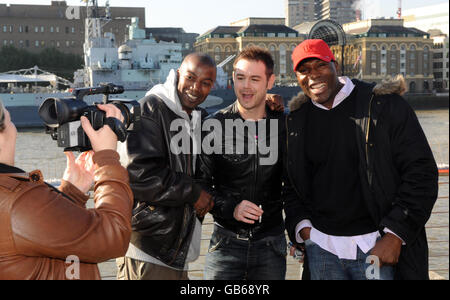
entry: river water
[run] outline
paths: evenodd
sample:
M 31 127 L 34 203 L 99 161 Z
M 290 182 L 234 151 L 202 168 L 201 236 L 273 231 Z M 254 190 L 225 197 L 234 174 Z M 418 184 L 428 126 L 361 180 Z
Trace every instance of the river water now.
M 16 149 L 16 166 L 30 172 L 35 169 L 40 169 L 47 181 L 55 181 L 61 178 L 65 168 L 66 163 L 66 159 L 61 148 L 58 148 L 55 141 L 41 130 L 32 129 L 34 130 L 23 130 L 19 131 Z M 449 246 L 449 204 L 449 185 L 448 176 L 441 176 L 439 187 L 439 197 L 437 201 L 431 218 L 427 224 L 427 231 L 430 248 L 430 269 L 438 275 L 448 279 L 449 253 L 448 244 Z M 416 111 L 417 115 L 429 142 L 438 165 L 442 167 L 448 167 L 449 161 L 449 110 L 431 110 L 429 111 Z

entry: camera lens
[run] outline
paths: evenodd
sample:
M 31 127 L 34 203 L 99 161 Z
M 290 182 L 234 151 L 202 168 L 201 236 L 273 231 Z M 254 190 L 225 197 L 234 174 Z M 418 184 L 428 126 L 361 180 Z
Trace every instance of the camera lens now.
M 41 118 L 47 126 L 52 127 L 56 127 L 59 125 L 73 121 L 78 120 L 81 116 L 83 112 L 88 106 L 85 102 L 81 101 L 77 101 L 71 98 L 62 99 L 56 98 L 48 98 L 43 102 L 38 111 Z
M 58 124 L 56 110 L 56 104 L 55 106 L 56 99 L 54 98 L 48 98 L 43 102 L 39 108 L 38 112 L 41 118 L 47 126 L 52 127 L 56 127 Z

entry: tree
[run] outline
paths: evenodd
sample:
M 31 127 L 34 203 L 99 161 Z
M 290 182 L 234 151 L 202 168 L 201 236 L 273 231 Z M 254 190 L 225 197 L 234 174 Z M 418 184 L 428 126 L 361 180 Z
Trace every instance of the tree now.
M 79 55 L 63 53 L 55 48 L 46 48 L 39 53 L 35 54 L 23 49 L 18 49 L 12 46 L 3 46 L 0 50 L 0 72 L 5 72 L 13 70 L 26 69 L 34 67 L 36 65 L 41 69 L 55 74 L 69 80 L 73 80 L 73 75 L 74 71 L 83 67 L 83 58 Z

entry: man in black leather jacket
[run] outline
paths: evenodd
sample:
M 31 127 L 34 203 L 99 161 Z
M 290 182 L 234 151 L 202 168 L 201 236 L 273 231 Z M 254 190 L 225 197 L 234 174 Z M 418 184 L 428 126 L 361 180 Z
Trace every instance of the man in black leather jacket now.
M 269 52 L 257 47 L 251 47 L 242 51 L 235 60 L 233 76 L 235 92 L 238 100 L 230 106 L 218 112 L 205 122 L 204 127 L 211 126 L 212 130 L 203 139 L 203 146 L 212 144 L 213 153 L 201 155 L 199 168 L 196 177 L 201 185 L 213 195 L 214 207 L 212 211 L 215 223 L 214 230 L 206 258 L 204 279 L 239 280 L 285 279 L 286 269 L 286 243 L 282 213 L 281 190 L 281 174 L 282 168 L 279 142 L 284 141 L 283 133 L 284 127 L 284 114 L 267 109 L 265 101 L 267 90 L 272 88 L 275 78 L 273 71 L 273 60 Z
M 129 249 L 125 257 L 118 260 L 118 279 L 188 279 L 187 274 L 188 263 L 197 259 L 200 251 L 201 227 L 200 219 L 213 207 L 212 197 L 193 181 L 192 177 L 195 171 L 196 153 L 199 146 L 198 140 L 193 133 L 201 124 L 201 119 L 206 116 L 206 112 L 197 106 L 205 100 L 214 84 L 216 76 L 216 67 L 214 61 L 207 55 L 195 53 L 187 56 L 178 70 L 172 70 L 164 84 L 157 85 L 148 92 L 145 98 L 140 100 L 142 112 L 142 128 L 135 133 L 131 133 L 121 150 L 122 162 L 127 168 L 130 178 L 130 184 L 134 194 L 134 205 L 132 221 L 132 235 Z M 181 146 L 176 142 L 180 136 L 187 138 Z

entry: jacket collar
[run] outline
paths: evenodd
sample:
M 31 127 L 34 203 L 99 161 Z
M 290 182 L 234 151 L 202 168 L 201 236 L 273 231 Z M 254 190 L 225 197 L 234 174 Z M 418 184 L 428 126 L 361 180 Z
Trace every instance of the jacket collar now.
M 406 84 L 403 76 L 399 75 L 394 78 L 384 80 L 380 83 L 375 86 L 372 91 L 375 96 L 380 96 L 384 95 L 393 94 L 403 95 L 406 90 Z M 303 92 L 301 92 L 293 98 L 288 104 L 291 113 L 292 112 L 298 110 L 304 104 L 310 101 L 310 98 L 306 96 Z M 352 80 L 354 84 L 358 86 L 361 81 L 356 80 Z
M 1 163 L 0 164 L 0 174 L 25 174 L 26 172 L 20 169 L 13 166 L 8 165 Z
M 28 173 L 24 171 L 21 169 L 15 167 L 0 163 L 0 175 L 4 175 L 24 181 L 37 182 L 42 183 L 44 182 L 44 178 L 40 170 L 36 170 Z

